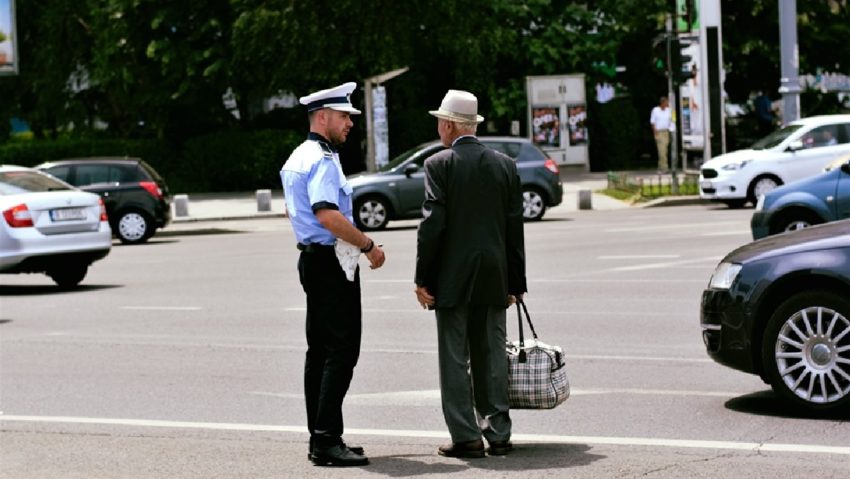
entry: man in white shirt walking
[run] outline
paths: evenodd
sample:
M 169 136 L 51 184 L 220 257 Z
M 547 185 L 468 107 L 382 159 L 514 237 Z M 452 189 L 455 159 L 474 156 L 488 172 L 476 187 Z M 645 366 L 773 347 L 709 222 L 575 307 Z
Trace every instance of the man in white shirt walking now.
M 651 112 L 650 120 L 658 152 L 658 167 L 659 173 L 669 171 L 668 153 L 670 141 L 670 132 L 672 124 L 671 113 L 669 106 L 667 97 L 665 96 L 660 98 L 659 106 L 654 107 Z

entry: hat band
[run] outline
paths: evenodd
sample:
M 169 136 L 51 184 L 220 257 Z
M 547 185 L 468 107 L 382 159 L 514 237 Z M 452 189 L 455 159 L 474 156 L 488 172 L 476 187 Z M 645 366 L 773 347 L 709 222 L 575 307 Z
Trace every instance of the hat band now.
M 460 118 L 465 121 L 472 122 L 477 122 L 478 116 L 477 114 L 467 114 L 456 112 L 448 111 L 440 109 L 437 113 L 447 116 Z
M 319 109 L 323 108 L 329 104 L 350 104 L 350 99 L 346 96 L 337 97 L 325 98 L 318 100 L 312 102 L 306 105 L 307 111 L 310 112 Z

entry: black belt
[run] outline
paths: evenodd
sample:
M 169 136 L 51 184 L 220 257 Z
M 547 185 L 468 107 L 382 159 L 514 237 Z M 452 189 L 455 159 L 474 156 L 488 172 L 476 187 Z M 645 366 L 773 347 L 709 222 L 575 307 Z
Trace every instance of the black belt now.
M 308 253 L 312 253 L 332 251 L 334 250 L 334 245 L 325 245 L 317 243 L 304 244 L 298 243 L 297 246 L 298 250 Z

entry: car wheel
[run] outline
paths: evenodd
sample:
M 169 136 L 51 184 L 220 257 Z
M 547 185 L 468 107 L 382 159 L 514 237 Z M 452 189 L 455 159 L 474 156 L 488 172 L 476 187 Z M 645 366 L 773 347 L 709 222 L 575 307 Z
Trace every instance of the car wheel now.
M 754 204 L 757 203 L 759 197 L 771 191 L 781 185 L 783 182 L 774 176 L 764 175 L 756 178 L 752 181 L 748 189 L 748 200 Z
M 806 228 L 822 223 L 820 219 L 811 213 L 803 211 L 797 211 L 782 216 L 779 220 L 775 222 L 774 226 L 771 230 L 771 234 L 775 234 L 794 231 Z
M 543 216 L 546 210 L 545 199 L 539 191 L 533 188 L 525 188 L 522 193 L 523 195 L 523 217 L 525 220 L 532 221 L 540 220 Z
M 800 293 L 783 302 L 769 320 L 763 338 L 762 357 L 766 378 L 778 395 L 788 402 L 815 412 L 830 412 L 847 409 L 850 405 L 850 301 L 842 296 L 828 291 Z
M 385 228 L 389 220 L 389 207 L 385 199 L 376 196 L 367 197 L 357 201 L 354 210 L 354 216 L 355 222 L 360 229 L 364 231 L 368 231 L 379 230 Z
M 152 226 L 152 222 L 148 216 L 140 211 L 132 210 L 121 213 L 116 225 L 116 233 L 120 241 L 125 244 L 136 244 L 145 242 L 153 234 L 154 230 Z
M 75 287 L 86 277 L 88 266 L 87 264 L 80 264 L 67 264 L 48 271 L 48 276 L 61 288 L 66 289 Z

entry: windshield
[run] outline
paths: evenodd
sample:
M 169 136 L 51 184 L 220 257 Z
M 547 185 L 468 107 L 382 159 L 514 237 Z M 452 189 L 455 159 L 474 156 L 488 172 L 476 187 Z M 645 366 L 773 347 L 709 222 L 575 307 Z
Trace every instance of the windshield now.
M 38 172 L 22 170 L 24 171 L 9 171 L 0 173 L 0 195 L 8 195 L 35 192 L 41 192 L 63 190 L 70 190 L 72 187 L 51 176 Z
M 757 141 L 752 145 L 751 149 L 756 150 L 760 150 L 772 148 L 778 145 L 791 135 L 802 127 L 801 125 L 789 125 L 771 133 L 767 136 Z
M 442 146 L 435 148 L 437 145 L 430 143 L 422 144 L 410 149 L 399 155 L 387 164 L 378 169 L 379 172 L 384 172 L 392 170 L 396 168 L 401 164 L 415 156 L 419 156 L 417 153 L 429 156 L 437 151 L 442 149 Z

